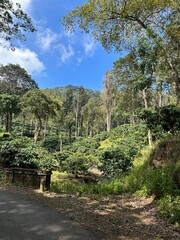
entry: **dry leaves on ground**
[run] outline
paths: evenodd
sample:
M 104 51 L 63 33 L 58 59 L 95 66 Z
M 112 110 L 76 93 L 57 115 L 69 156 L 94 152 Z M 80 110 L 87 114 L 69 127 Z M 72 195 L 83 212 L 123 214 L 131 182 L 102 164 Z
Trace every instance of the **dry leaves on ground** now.
M 133 196 L 126 194 L 107 197 L 100 200 L 94 200 L 87 197 L 82 197 L 74 195 L 58 194 L 47 192 L 43 193 L 37 190 L 13 187 L 7 187 L 3 189 L 21 194 L 35 201 L 39 201 L 49 207 L 55 207 L 59 212 L 63 212 L 73 220 L 79 222 L 87 229 L 97 235 L 98 239 L 111 240 L 117 240 L 119 239 L 126 240 L 176 240 L 180 239 L 180 233 L 179 229 L 161 218 L 156 213 L 156 211 L 153 198 L 142 198 Z

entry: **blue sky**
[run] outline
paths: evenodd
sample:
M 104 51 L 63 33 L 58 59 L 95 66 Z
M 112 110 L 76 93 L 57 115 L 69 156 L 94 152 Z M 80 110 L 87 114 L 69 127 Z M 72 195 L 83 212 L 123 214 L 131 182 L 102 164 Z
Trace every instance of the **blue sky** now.
M 107 53 L 98 42 L 94 42 L 91 35 L 81 34 L 78 30 L 73 33 L 67 33 L 62 25 L 60 21 L 68 12 L 74 9 L 77 5 L 81 5 L 87 1 L 83 0 L 68 0 L 64 1 L 60 0 L 13 0 L 13 2 L 17 2 L 21 4 L 22 8 L 30 15 L 38 32 L 25 34 L 27 38 L 26 42 L 20 42 L 16 43 L 16 47 L 14 52 L 1 47 L 0 48 L 0 64 L 6 64 L 11 63 L 18 64 L 26 69 L 26 70 L 38 84 L 40 88 L 51 88 L 65 86 L 69 84 L 77 86 L 82 86 L 96 90 L 100 90 L 103 86 L 104 74 L 113 67 L 113 62 L 119 58 L 120 54 Z

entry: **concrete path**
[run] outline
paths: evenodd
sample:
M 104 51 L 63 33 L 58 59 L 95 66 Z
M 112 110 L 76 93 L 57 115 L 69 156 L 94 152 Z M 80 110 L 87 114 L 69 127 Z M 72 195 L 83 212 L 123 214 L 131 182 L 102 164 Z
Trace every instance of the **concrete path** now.
M 6 191 L 0 191 L 0 240 L 96 240 L 97 238 L 87 231 L 83 229 L 83 227 L 78 224 L 71 221 L 63 214 L 52 208 L 45 206 L 41 203 L 33 201 L 28 200 L 25 196 L 20 195 Z

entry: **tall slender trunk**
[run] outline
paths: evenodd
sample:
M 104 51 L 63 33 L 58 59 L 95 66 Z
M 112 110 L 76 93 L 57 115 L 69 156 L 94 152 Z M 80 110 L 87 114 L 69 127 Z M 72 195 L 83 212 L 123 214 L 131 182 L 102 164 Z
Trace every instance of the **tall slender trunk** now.
M 148 142 L 150 147 L 153 147 L 152 132 L 151 129 L 148 129 Z
M 9 113 L 6 113 L 6 119 L 5 126 L 6 132 L 9 132 L 8 126 L 9 120 Z
M 62 152 L 63 150 L 63 145 L 62 134 L 60 126 L 59 129 L 59 151 Z
M 79 118 L 79 96 L 78 96 L 76 105 L 75 114 L 75 136 L 76 138 L 79 134 L 79 120 L 78 122 Z
M 161 107 L 162 107 L 162 84 L 159 84 L 158 93 L 158 106 Z
M 135 111 L 132 111 L 130 118 L 130 121 L 132 125 L 135 125 L 136 124 L 135 117 Z
M 25 135 L 24 134 L 25 122 L 25 116 L 23 116 L 23 122 L 21 130 L 21 136 Z
M 48 122 L 48 115 L 46 115 L 46 117 L 44 125 L 44 130 L 43 143 L 46 139 L 46 135 Z
M 8 112 L 6 115 L 6 132 L 7 132 L 11 133 L 12 131 L 12 112 Z
M 148 108 L 147 93 L 147 88 L 144 88 L 142 91 L 144 103 L 145 110 L 146 109 Z
M 171 59 L 166 57 L 166 61 L 171 69 L 172 73 L 172 74 L 173 87 L 174 93 L 176 97 L 177 104 L 179 104 L 180 100 L 180 78 L 178 70 L 176 66 L 172 63 Z
M 42 126 L 41 121 L 39 118 L 37 121 L 36 119 L 35 125 L 34 140 L 34 141 L 36 144 L 39 139 L 40 134 Z
M 147 88 L 144 88 L 142 91 L 143 94 L 144 106 L 146 110 L 148 108 L 147 93 Z M 148 129 L 148 138 L 149 146 L 152 147 L 153 146 L 152 135 L 152 130 L 150 129 Z
M 107 125 L 107 132 L 109 132 L 111 128 L 111 111 L 107 111 L 106 119 Z
M 68 131 L 69 129 L 69 143 L 73 142 L 72 141 L 72 126 L 70 124 Z

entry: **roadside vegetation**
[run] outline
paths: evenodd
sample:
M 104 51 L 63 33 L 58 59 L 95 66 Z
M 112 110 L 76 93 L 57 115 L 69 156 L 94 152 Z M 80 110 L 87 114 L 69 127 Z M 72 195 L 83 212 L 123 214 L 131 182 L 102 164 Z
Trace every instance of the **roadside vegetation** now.
M 178 16 L 179 12 L 177 1 L 146 1 L 117 1 L 100 1 L 90 1 L 86 4 L 78 7 L 63 18 L 63 23 L 68 30 L 74 30 L 75 26 L 86 32 L 91 32 L 107 51 L 114 50 L 118 53 L 125 50 L 127 54 L 114 62 L 113 68 L 105 73 L 102 91 L 95 91 L 79 86 L 69 86 L 52 89 L 39 89 L 38 84 L 21 66 L 13 64 L 0 65 L 0 164 L 1 168 L 0 181 L 4 181 L 3 168 L 28 168 L 49 170 L 53 171 L 51 191 L 86 196 L 96 199 L 106 196 L 112 196 L 126 193 L 149 197 L 150 195 L 157 204 L 157 211 L 172 223 L 179 224 L 180 218 L 179 206 L 180 166 L 180 110 L 179 103 L 180 99 L 179 32 Z M 18 38 L 17 34 L 22 26 L 26 26 L 25 30 L 35 31 L 29 18 L 22 12 L 19 20 L 27 20 L 28 25 L 13 24 L 12 18 L 1 24 L 6 30 L 4 40 L 11 42 L 12 37 Z M 6 6 L 4 13 L 13 11 L 11 4 Z

